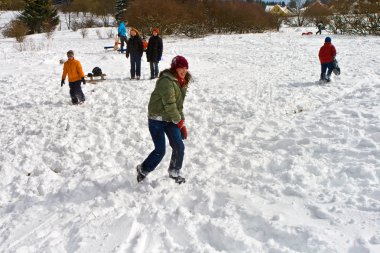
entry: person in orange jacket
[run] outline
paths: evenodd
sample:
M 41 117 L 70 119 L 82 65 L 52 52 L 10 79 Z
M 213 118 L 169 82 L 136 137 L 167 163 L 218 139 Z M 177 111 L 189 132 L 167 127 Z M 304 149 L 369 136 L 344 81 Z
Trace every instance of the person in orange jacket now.
M 85 97 L 81 88 L 81 83 L 85 84 L 86 82 L 84 76 L 85 76 L 80 62 L 78 60 L 74 59 L 74 54 L 73 50 L 69 50 L 67 53 L 68 60 L 64 63 L 63 72 L 62 76 L 61 87 L 65 84 L 65 81 L 67 74 L 69 79 L 70 94 L 72 102 L 74 105 L 83 103 L 85 101 Z
M 147 41 L 145 36 L 143 36 L 143 48 L 144 52 L 146 52 L 148 47 L 148 41 Z

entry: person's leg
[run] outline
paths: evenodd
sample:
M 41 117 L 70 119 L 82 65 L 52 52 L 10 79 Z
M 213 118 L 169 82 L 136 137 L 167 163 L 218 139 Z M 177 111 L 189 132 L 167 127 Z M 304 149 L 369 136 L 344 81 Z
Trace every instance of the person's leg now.
M 150 78 L 153 79 L 155 77 L 154 74 L 154 69 L 155 71 L 154 67 L 154 63 L 152 62 L 150 62 L 150 70 L 151 74 Z
M 154 120 L 149 119 L 148 123 L 150 132 L 154 145 L 154 149 L 144 161 L 142 164 L 142 170 L 141 170 L 144 175 L 146 175 L 155 169 L 161 161 L 165 154 L 166 147 L 165 146 L 165 125 L 168 124 L 167 122 Z
M 179 173 L 182 167 L 184 157 L 184 153 L 185 147 L 182 138 L 180 130 L 177 125 L 173 123 L 169 123 L 165 128 L 165 132 L 168 137 L 170 145 L 172 149 L 172 154 L 170 163 L 169 168 L 169 174 L 172 175 L 178 175 L 179 177 Z
M 320 76 L 321 80 L 325 80 L 326 79 L 326 75 L 327 65 L 326 63 L 322 63 L 321 66 L 321 78 Z
M 334 68 L 334 66 L 333 62 L 331 62 L 327 64 L 328 71 L 327 72 L 327 76 L 326 80 L 329 81 L 330 81 L 330 79 L 332 72 Z
M 75 82 L 69 82 L 70 92 L 70 94 L 71 100 L 73 104 L 77 104 L 78 103 L 78 99 L 76 95 L 76 92 L 75 87 L 76 87 Z
M 124 36 L 120 36 L 120 45 L 121 53 L 122 53 L 124 45 Z
M 135 77 L 135 70 L 136 72 L 135 67 L 135 57 L 132 55 L 130 55 L 130 66 L 131 64 L 130 69 L 131 78 L 134 79 Z
M 154 75 L 157 79 L 159 73 L 158 62 L 155 62 L 154 65 L 154 71 L 155 71 Z
M 80 103 L 85 101 L 85 97 L 81 88 L 81 81 L 77 81 L 75 82 L 74 83 L 74 92 L 78 102 Z
M 137 56 L 136 59 L 136 75 L 138 78 L 139 79 L 141 75 L 141 57 Z
M 79 80 L 78 86 L 77 97 L 79 101 L 80 102 L 84 102 L 85 100 L 85 96 L 82 90 L 81 86 L 81 82 Z

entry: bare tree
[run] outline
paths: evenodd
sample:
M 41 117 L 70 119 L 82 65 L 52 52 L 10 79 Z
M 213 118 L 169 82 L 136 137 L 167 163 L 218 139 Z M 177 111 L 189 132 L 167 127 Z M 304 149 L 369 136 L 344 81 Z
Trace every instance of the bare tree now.
M 102 19 L 103 25 L 103 26 L 108 27 L 110 24 L 110 16 L 114 14 L 115 10 L 115 0 L 95 0 L 93 3 L 93 4 L 90 9 L 90 11 Z
M 303 17 L 309 19 L 309 21 L 310 21 L 316 25 L 320 22 L 324 23 L 324 24 L 328 23 L 328 16 L 330 16 L 332 14 L 328 7 L 326 5 L 316 4 L 312 4 L 314 5 L 310 5 L 305 11 L 304 10 Z
M 295 4 L 295 8 L 294 9 L 296 17 L 297 23 L 298 26 L 302 26 L 304 24 L 305 18 L 303 14 L 303 8 L 305 1 L 306 0 L 293 0 L 294 4 Z
M 374 0 L 358 1 L 353 4 L 350 0 L 335 0 L 330 4 L 332 5 L 334 14 L 330 18 L 330 25 L 332 28 L 334 33 L 339 33 L 367 35 L 368 34 L 376 35 L 380 35 L 380 5 L 378 0 Z

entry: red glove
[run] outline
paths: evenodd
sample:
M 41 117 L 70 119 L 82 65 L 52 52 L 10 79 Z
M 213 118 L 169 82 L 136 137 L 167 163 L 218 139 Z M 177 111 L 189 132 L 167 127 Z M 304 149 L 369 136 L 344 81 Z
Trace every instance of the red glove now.
M 184 128 L 184 122 L 182 118 L 177 124 L 177 125 L 180 130 L 183 126 Z
M 184 122 L 182 118 L 178 124 L 177 122 L 177 125 L 181 132 L 181 136 L 183 140 L 186 139 L 187 139 L 187 130 L 185 124 L 184 126 Z
M 187 131 L 186 126 L 184 126 L 179 130 L 181 131 L 181 135 L 183 140 L 187 139 Z

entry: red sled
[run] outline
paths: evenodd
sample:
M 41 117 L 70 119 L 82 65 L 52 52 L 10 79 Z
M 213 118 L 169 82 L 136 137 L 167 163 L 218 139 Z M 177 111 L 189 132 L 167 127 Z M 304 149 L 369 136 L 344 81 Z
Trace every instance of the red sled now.
M 312 35 L 314 33 L 312 32 L 303 32 L 302 35 Z

